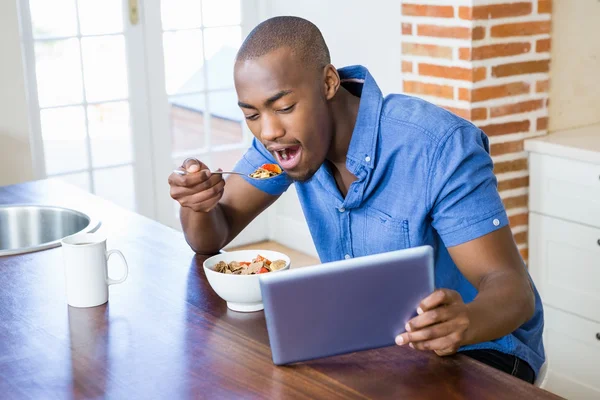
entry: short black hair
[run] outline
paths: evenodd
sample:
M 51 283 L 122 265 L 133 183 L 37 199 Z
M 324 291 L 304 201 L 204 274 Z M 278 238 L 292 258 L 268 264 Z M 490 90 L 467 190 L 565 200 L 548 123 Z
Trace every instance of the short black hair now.
M 320 69 L 331 63 L 329 50 L 318 27 L 311 22 L 300 17 L 288 16 L 279 16 L 265 20 L 254 28 L 248 35 L 242 44 L 237 54 L 236 62 L 254 59 L 280 48 L 287 47 L 305 63 L 311 64 Z

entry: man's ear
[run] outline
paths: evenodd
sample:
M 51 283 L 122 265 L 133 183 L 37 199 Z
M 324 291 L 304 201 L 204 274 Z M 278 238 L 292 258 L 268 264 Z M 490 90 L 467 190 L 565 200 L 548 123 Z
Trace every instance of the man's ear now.
M 336 68 L 330 64 L 325 67 L 323 72 L 324 78 L 324 93 L 327 100 L 331 100 L 334 97 L 338 90 L 340 85 L 340 78 Z

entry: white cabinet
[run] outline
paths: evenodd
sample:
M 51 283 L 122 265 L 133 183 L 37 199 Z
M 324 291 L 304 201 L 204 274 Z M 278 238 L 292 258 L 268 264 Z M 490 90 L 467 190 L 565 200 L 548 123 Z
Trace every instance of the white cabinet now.
M 576 316 L 576 315 L 561 311 L 550 306 L 545 306 L 545 321 L 544 342 L 549 358 L 549 370 L 544 388 L 569 399 L 600 399 L 600 341 L 596 336 L 600 330 L 600 323 Z
M 529 162 L 530 172 L 530 209 L 545 215 L 553 216 L 587 225 L 600 227 L 600 164 L 597 165 L 543 154 L 531 153 Z
M 529 270 L 541 296 L 545 312 L 544 342 L 548 360 L 548 370 L 545 389 L 570 399 L 600 399 L 600 125 L 552 134 L 543 138 L 526 141 L 525 149 L 529 151 L 530 181 L 529 220 Z
M 600 322 L 600 243 L 600 228 L 593 227 L 566 221 L 562 219 L 543 215 L 531 211 L 529 223 L 530 263 L 530 272 L 544 303 L 591 320 Z

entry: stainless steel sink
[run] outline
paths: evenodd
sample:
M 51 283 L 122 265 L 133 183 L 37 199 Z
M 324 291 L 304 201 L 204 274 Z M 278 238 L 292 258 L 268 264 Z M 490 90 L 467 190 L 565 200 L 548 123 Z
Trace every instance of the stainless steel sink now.
M 94 219 L 88 215 L 78 211 L 70 209 L 50 206 L 34 205 L 9 205 L 0 207 L 0 256 L 27 253 L 60 246 L 60 239 L 81 232 L 93 232 L 99 227 L 100 221 Z

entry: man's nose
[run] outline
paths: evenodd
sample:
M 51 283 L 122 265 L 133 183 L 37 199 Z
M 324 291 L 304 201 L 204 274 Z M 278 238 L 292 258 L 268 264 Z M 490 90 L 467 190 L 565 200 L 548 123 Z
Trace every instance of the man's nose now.
M 282 125 L 277 117 L 273 116 L 265 116 L 263 120 L 261 132 L 261 138 L 263 142 L 272 142 L 285 135 L 285 131 Z

